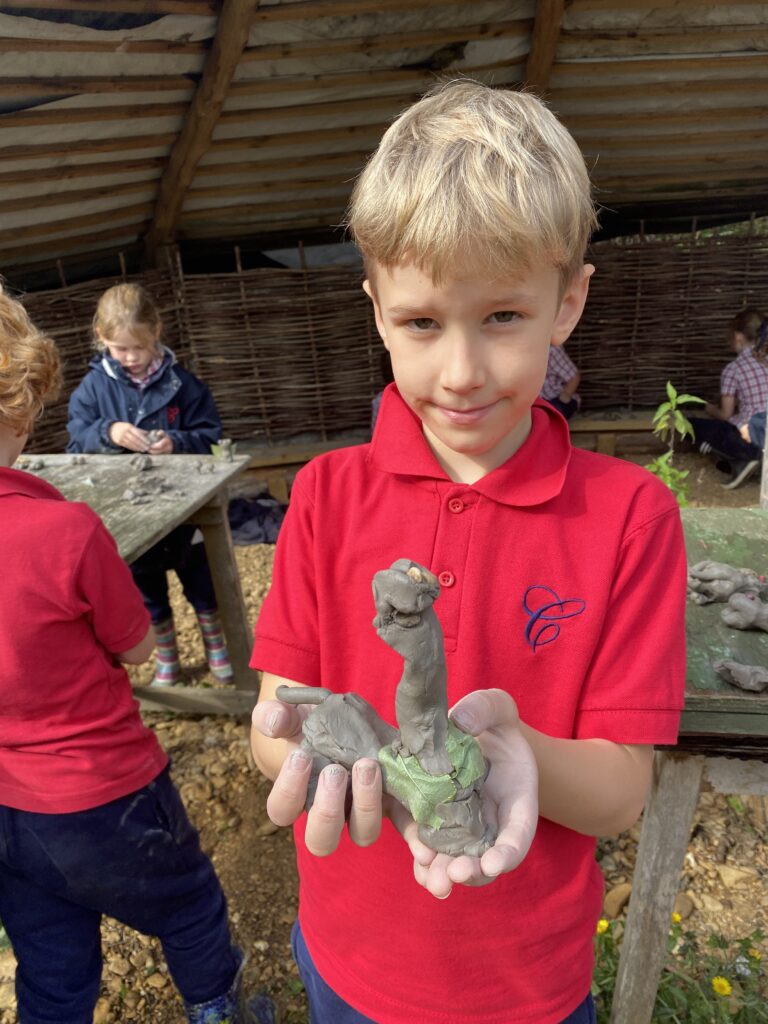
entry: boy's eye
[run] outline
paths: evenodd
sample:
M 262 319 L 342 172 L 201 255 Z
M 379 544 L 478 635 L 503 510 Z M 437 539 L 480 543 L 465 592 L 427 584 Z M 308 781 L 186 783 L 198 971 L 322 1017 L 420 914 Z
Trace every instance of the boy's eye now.
M 488 318 L 492 321 L 498 323 L 510 323 L 519 318 L 520 314 L 511 310 L 505 310 L 501 311 L 497 311 Z
M 419 331 L 423 331 L 433 329 L 436 327 L 436 321 L 428 317 L 421 317 L 417 318 L 414 318 L 408 321 L 408 325 Z

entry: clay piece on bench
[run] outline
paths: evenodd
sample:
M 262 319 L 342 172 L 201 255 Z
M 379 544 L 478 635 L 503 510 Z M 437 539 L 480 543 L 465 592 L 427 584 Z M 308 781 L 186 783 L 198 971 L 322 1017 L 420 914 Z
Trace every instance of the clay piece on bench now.
M 439 595 L 439 580 L 428 570 L 409 559 L 399 559 L 388 569 L 374 574 L 373 593 L 377 613 L 372 623 L 380 638 L 403 657 L 404 668 L 395 693 L 395 716 L 399 727 L 396 731 L 364 699 L 355 694 L 335 694 L 322 688 L 278 686 L 276 696 L 285 703 L 314 705 L 304 722 L 302 746 L 312 754 L 313 766 L 307 805 L 311 806 L 319 772 L 329 763 L 338 763 L 349 769 L 359 757 L 372 757 L 380 762 L 384 790 L 403 804 L 419 824 L 419 838 L 432 849 L 446 854 L 479 856 L 494 843 L 495 830 L 483 820 L 480 792 L 489 768 L 477 741 L 448 722 L 447 677 L 442 631 L 432 605 Z
M 146 471 L 152 468 L 153 465 L 152 458 L 148 455 L 141 453 L 136 453 L 128 459 L 130 465 L 131 465 L 139 471 Z
M 743 629 L 759 629 L 768 631 L 768 604 L 763 603 L 758 595 L 753 593 L 735 593 L 728 599 L 728 603 L 721 613 L 721 618 L 730 628 Z
M 747 665 L 728 659 L 721 659 L 713 662 L 712 667 L 720 676 L 732 685 L 744 690 L 752 692 L 761 692 L 768 689 L 768 667 Z
M 766 588 L 766 578 L 747 568 L 736 568 L 725 563 L 704 560 L 688 568 L 688 598 L 698 604 L 706 604 L 714 602 L 727 602 L 733 593 L 759 593 Z

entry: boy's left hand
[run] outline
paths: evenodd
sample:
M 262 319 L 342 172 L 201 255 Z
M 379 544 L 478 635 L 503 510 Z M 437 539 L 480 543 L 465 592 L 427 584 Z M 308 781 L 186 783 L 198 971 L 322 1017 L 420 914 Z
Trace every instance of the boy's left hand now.
M 538 820 L 538 773 L 535 757 L 519 726 L 520 722 L 515 701 L 505 692 L 496 688 L 467 694 L 452 710 L 450 716 L 456 726 L 477 738 L 490 766 L 483 790 L 483 808 L 487 818 L 497 825 L 498 831 L 495 843 L 481 858 L 465 856 L 454 857 L 436 853 L 418 839 L 418 827 L 404 808 L 393 807 L 390 815 L 408 843 L 414 858 L 415 879 L 437 898 L 447 898 L 454 884 L 477 886 L 488 884 L 500 875 L 515 869 L 526 856 L 534 837 Z

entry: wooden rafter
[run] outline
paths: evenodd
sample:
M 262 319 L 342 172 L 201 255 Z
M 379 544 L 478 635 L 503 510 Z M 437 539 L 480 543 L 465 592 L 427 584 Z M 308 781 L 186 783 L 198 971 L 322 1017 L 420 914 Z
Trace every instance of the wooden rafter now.
M 527 88 L 541 95 L 546 94 L 558 43 L 565 0 L 537 0 L 536 9 L 524 79 Z
M 208 149 L 236 68 L 246 46 L 254 13 L 261 0 L 224 0 L 211 51 L 206 61 L 201 80 L 188 110 L 180 133 L 173 147 L 160 183 L 152 224 L 146 238 L 147 255 L 154 260 L 158 248 L 172 241 L 187 190 L 191 182 L 198 162 Z

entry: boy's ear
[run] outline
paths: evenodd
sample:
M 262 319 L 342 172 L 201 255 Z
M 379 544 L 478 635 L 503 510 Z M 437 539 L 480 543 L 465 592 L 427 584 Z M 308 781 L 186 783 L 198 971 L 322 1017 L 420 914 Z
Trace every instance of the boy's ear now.
M 386 335 L 386 331 L 384 325 L 379 304 L 370 280 L 365 279 L 362 286 L 365 292 L 371 300 L 373 305 L 376 325 L 379 334 L 386 348 L 388 348 Z
M 554 323 L 551 344 L 558 346 L 563 344 L 571 334 L 581 317 L 587 298 L 590 279 L 596 268 L 590 264 L 585 264 L 574 276 L 565 291 Z

